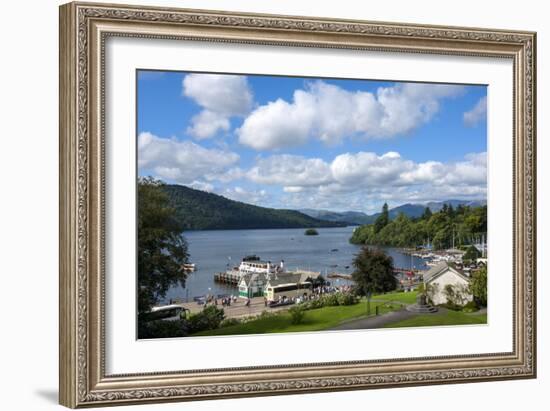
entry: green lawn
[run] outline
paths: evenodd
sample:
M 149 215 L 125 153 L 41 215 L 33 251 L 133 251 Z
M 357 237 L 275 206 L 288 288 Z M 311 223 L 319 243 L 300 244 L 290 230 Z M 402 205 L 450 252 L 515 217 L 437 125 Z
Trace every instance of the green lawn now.
M 291 323 L 290 315 L 286 312 L 263 318 L 259 318 L 250 322 L 194 334 L 192 336 L 229 335 L 253 334 L 310 331 L 317 331 L 331 328 L 345 321 L 365 317 L 367 312 L 366 300 L 362 300 L 359 304 L 344 306 L 325 307 L 306 311 L 302 323 L 295 325 Z M 379 315 L 400 308 L 397 304 L 371 303 L 371 313 L 374 314 L 376 305 L 379 305 Z
M 417 291 L 412 291 L 410 292 L 399 292 L 376 295 L 372 296 L 372 299 L 376 301 L 386 301 L 399 302 L 405 304 L 412 304 L 416 303 Z
M 259 318 L 246 323 L 197 333 L 191 336 L 237 335 L 294 332 L 327 330 L 348 321 L 366 317 L 367 309 L 366 299 L 362 299 L 357 305 L 326 307 L 306 311 L 302 323 L 294 325 L 288 312 L 282 311 L 269 316 Z M 482 324 L 487 322 L 487 314 L 470 314 L 448 310 L 443 310 L 435 314 L 421 315 L 405 320 L 387 324 L 385 328 L 449 325 Z M 374 314 L 377 306 L 380 314 L 401 309 L 403 305 L 411 304 L 416 302 L 416 292 L 408 292 L 406 293 L 392 293 L 373 296 L 371 304 L 371 314 Z
M 431 314 L 419 315 L 415 317 L 392 323 L 386 324 L 384 328 L 409 327 L 434 326 L 447 325 L 485 324 L 487 324 L 487 314 L 466 313 L 449 310 L 448 311 L 439 313 Z

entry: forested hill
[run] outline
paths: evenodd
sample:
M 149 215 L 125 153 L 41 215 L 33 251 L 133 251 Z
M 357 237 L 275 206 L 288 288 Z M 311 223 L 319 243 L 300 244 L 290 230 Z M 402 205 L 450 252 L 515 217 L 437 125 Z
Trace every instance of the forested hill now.
M 163 189 L 167 192 L 171 206 L 175 208 L 177 218 L 184 226 L 186 230 L 233 229 L 285 228 L 300 228 L 345 226 L 345 223 L 325 221 L 308 216 L 300 212 L 293 210 L 274 209 L 256 206 L 228 199 L 222 196 L 179 185 L 164 185 Z
M 425 207 L 424 213 L 419 217 L 411 218 L 402 212 L 394 219 L 390 219 L 390 213 L 385 204 L 381 213 L 372 224 L 363 225 L 355 229 L 350 239 L 350 243 L 402 247 L 414 247 L 430 243 L 434 249 L 443 249 L 478 243 L 482 237 L 486 239 L 487 229 L 487 206 L 467 206 L 461 204 L 455 208 L 451 205 L 443 204 L 440 210 L 432 213 L 430 207 Z

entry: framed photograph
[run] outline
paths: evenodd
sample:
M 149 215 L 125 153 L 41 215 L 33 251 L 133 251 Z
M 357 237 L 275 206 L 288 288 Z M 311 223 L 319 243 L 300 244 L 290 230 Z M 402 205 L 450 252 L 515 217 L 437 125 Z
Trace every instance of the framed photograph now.
M 527 378 L 536 377 L 536 212 L 535 33 L 510 31 L 83 3 L 70 3 L 60 7 L 60 404 L 71 407 L 220 398 Z

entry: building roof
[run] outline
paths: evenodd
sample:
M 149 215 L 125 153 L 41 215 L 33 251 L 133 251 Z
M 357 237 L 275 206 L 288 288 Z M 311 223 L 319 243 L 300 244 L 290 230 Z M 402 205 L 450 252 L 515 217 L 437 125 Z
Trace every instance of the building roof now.
M 308 278 L 315 278 L 319 276 L 319 272 L 299 271 L 291 272 L 278 273 L 275 275 L 271 275 L 269 282 L 269 285 L 274 286 L 285 284 L 289 284 L 302 283 L 306 282 Z
M 425 283 L 431 282 L 446 272 L 450 271 L 454 273 L 468 282 L 470 281 L 469 277 L 468 277 L 463 273 L 457 269 L 448 264 L 448 262 L 444 261 L 433 267 L 425 273 L 423 275 L 423 279 Z
M 239 285 L 242 281 L 247 287 L 250 285 L 251 281 L 256 280 L 265 281 L 266 274 L 264 273 L 250 273 L 242 275 L 242 276 L 239 282 Z
M 301 280 L 301 276 L 298 272 L 298 274 L 294 273 L 281 273 L 271 277 L 269 281 L 269 285 L 271 286 L 275 286 L 285 284 L 291 284 L 302 282 Z
M 301 283 L 305 282 L 309 278 L 316 278 L 321 274 L 317 272 L 303 271 L 294 271 L 290 272 L 273 273 L 269 274 L 269 285 L 274 286 L 285 284 L 290 284 Z M 266 281 L 267 273 L 248 273 L 243 275 L 242 276 L 240 282 L 244 282 L 245 286 L 249 286 L 250 282 L 254 280 Z

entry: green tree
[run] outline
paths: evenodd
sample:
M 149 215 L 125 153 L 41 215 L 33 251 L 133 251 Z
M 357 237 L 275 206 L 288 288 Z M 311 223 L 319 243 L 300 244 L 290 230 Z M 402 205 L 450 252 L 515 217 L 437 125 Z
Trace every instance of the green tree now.
M 424 220 L 429 220 L 431 218 L 432 214 L 432 212 L 430 208 L 428 207 L 426 207 L 421 217 Z
M 384 203 L 381 214 L 378 216 L 374 224 L 375 230 L 376 233 L 380 232 L 389 222 L 389 213 L 388 204 Z
M 186 274 L 182 265 L 188 262 L 187 244 L 182 234 L 183 229 L 176 219 L 174 209 L 169 207 L 167 195 L 162 188 L 162 183 L 151 178 L 142 178 L 138 182 L 138 309 L 140 313 L 146 312 L 164 296 L 170 287 L 178 283 L 185 286 Z
M 353 261 L 353 265 L 355 269 L 351 277 L 355 283 L 357 295 L 367 296 L 369 315 L 370 313 L 370 298 L 373 293 L 380 293 L 394 290 L 397 285 L 397 281 L 394 275 L 393 260 L 391 256 L 386 255 L 383 251 L 367 247 L 363 247 L 359 253 L 355 257 Z
M 483 267 L 472 274 L 472 277 L 470 283 L 470 291 L 474 297 L 475 301 L 482 306 L 487 306 L 487 267 Z
M 309 228 L 305 230 L 304 234 L 308 236 L 314 236 L 319 235 L 318 231 L 316 229 L 312 228 Z
M 474 261 L 481 256 L 480 252 L 475 246 L 471 245 L 472 246 L 469 246 L 462 258 L 464 262 L 469 262 Z
M 434 248 L 437 249 L 443 249 L 448 248 L 450 241 L 449 242 L 450 234 L 450 230 L 446 227 L 440 229 L 436 232 L 432 242 Z
M 302 323 L 305 315 L 305 309 L 303 305 L 301 304 L 297 304 L 299 305 L 295 305 L 290 308 L 289 313 L 291 317 L 291 323 L 295 325 Z
M 189 333 L 194 333 L 207 330 L 211 330 L 219 328 L 221 324 L 225 317 L 224 309 L 218 308 L 213 305 L 209 305 L 199 312 L 191 315 L 188 320 Z
M 356 244 L 381 245 L 399 247 L 414 247 L 425 243 L 428 239 L 435 249 L 445 249 L 454 244 L 455 247 L 478 241 L 486 234 L 487 226 L 486 207 L 457 207 L 456 210 L 446 204 L 443 211 L 432 213 L 426 208 L 422 217 L 417 219 L 411 218 L 402 213 L 390 222 L 382 212 L 374 223 L 361 226 L 354 229 L 350 242 Z

